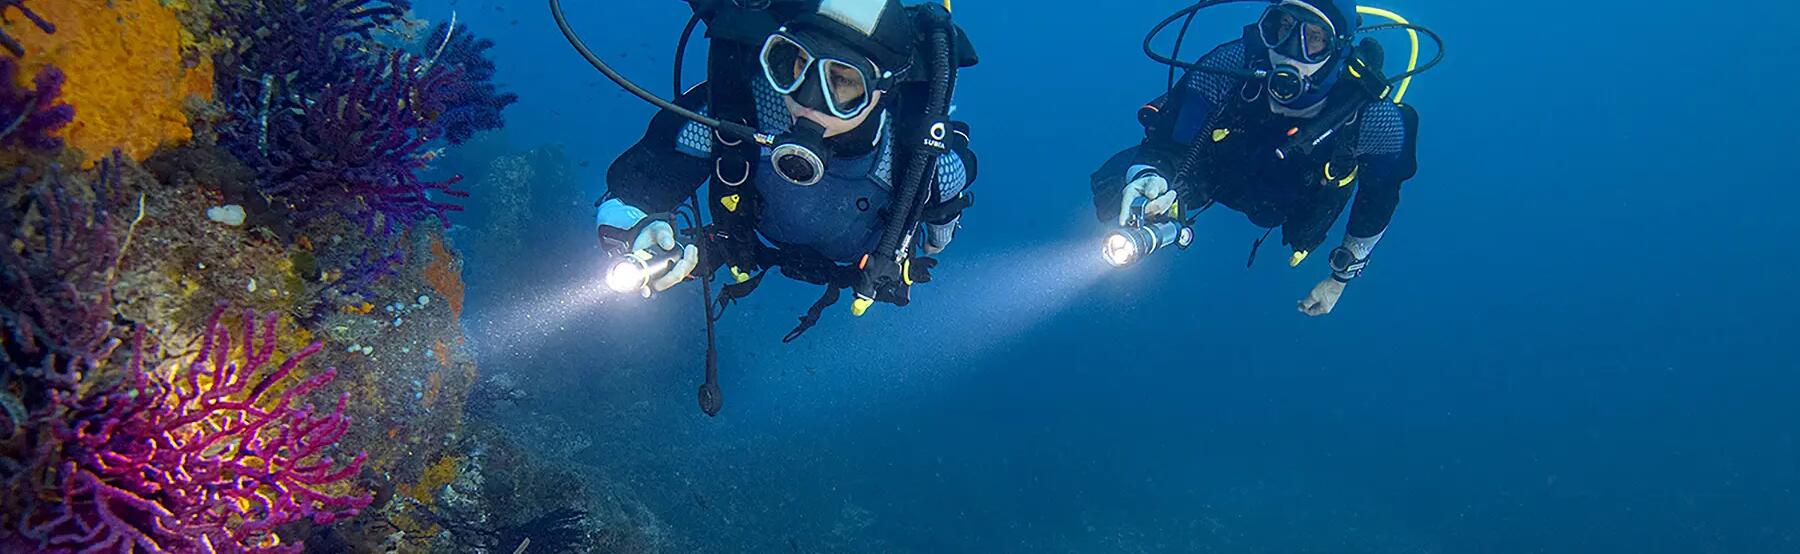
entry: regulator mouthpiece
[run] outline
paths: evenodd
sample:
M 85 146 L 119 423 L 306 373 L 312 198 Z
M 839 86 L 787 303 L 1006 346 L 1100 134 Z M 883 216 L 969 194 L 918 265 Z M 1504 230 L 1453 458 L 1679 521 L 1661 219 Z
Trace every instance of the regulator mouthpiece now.
M 830 155 L 824 136 L 825 129 L 819 123 L 800 117 L 790 130 L 779 138 L 771 153 L 771 162 L 775 173 L 784 179 L 799 186 L 811 186 L 818 183 L 825 175 L 825 161 Z
M 1271 96 L 1276 100 L 1284 104 L 1292 102 L 1309 92 L 1312 88 L 1309 78 L 1296 67 L 1283 65 L 1270 72 L 1267 78 L 1267 88 Z

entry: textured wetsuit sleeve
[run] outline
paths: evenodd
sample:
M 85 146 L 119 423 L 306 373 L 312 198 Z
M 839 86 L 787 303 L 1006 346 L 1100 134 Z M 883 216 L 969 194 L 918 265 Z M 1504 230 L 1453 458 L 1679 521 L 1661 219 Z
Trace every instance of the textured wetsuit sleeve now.
M 1240 86 L 1240 81 L 1234 77 L 1199 71 L 1188 71 L 1146 124 L 1146 136 L 1132 165 L 1154 167 L 1166 177 L 1172 177 L 1195 138 L 1212 126 L 1229 103 L 1232 91 Z M 1204 67 L 1241 68 L 1246 65 L 1245 50 L 1240 40 L 1219 46 L 1198 61 Z
M 606 178 L 609 196 L 652 213 L 670 211 L 687 199 L 710 177 L 711 165 L 706 151 L 695 147 L 701 145 L 710 150 L 710 135 L 701 127 L 678 115 L 665 110 L 654 116 L 642 139 L 615 160 L 608 170 Z M 696 98 L 704 98 L 702 86 L 680 100 L 682 105 L 697 104 Z M 697 132 L 702 140 L 693 140 Z
M 940 202 L 953 199 L 971 187 L 976 177 L 976 157 L 972 151 L 963 148 L 947 152 L 939 157 L 937 172 L 939 188 L 936 200 Z
M 1375 237 L 1384 232 L 1397 209 L 1402 184 L 1416 173 L 1415 149 L 1417 117 L 1409 108 L 1381 101 L 1365 109 L 1362 115 L 1361 131 L 1355 146 L 1361 173 L 1347 231 L 1350 236 L 1362 238 Z
M 977 157 L 969 146 L 970 141 L 968 126 L 957 122 L 954 132 L 958 134 L 956 139 L 952 140 L 950 150 L 939 156 L 937 163 L 936 188 L 930 201 L 930 211 L 944 212 L 940 215 L 930 218 L 929 223 L 939 224 L 953 220 L 962 210 L 948 205 L 961 201 L 960 197 L 971 187 L 977 176 Z

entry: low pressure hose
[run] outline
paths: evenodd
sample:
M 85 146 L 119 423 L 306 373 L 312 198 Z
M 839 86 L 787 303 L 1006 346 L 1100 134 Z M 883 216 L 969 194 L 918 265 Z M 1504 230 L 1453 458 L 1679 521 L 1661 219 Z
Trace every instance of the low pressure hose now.
M 588 48 L 568 23 L 561 7 L 560 0 L 549 0 L 550 10 L 559 28 L 571 45 L 595 68 L 621 87 L 643 100 L 660 108 L 719 131 L 723 134 L 751 140 L 765 145 L 774 143 L 773 137 L 759 133 L 747 125 L 715 119 L 682 107 L 655 95 L 637 85 L 612 68 Z
M 909 162 L 907 173 L 896 198 L 894 217 L 888 219 L 875 253 L 880 256 L 882 264 L 865 270 L 858 293 L 872 300 L 880 288 L 893 285 L 898 280 L 911 228 L 916 227 L 926 199 L 920 197 L 925 181 L 936 176 L 927 172 L 936 166 L 945 137 L 934 135 L 941 132 L 947 135 L 948 100 L 954 71 L 950 57 L 949 24 L 946 17 L 940 17 L 931 33 L 930 42 L 932 49 L 932 72 L 925 114 L 930 127 L 926 129 Z M 871 275 L 870 269 L 880 269 L 885 274 Z
M 942 145 L 947 138 L 946 122 L 952 75 L 952 63 L 949 58 L 947 33 L 941 29 L 933 33 L 932 40 L 934 65 L 926 113 L 930 116 L 933 127 L 926 129 L 926 140 Z M 910 161 L 911 170 L 904 190 L 906 204 L 909 208 L 908 217 L 903 221 L 890 222 L 890 227 L 899 223 L 893 245 L 889 245 L 889 252 L 902 247 L 902 237 L 918 224 L 920 215 L 929 199 L 919 195 L 930 196 L 923 189 L 926 183 L 935 179 L 935 168 L 943 150 L 921 142 Z
M 1152 60 L 1174 68 L 1218 74 L 1247 79 L 1261 78 L 1254 70 L 1228 68 L 1208 67 L 1195 63 L 1183 62 L 1176 58 L 1158 53 L 1153 46 L 1153 42 L 1165 29 L 1179 20 L 1197 14 L 1200 10 L 1218 5 L 1237 2 L 1264 1 L 1262 0 L 1200 0 L 1194 4 L 1176 12 L 1154 26 L 1143 40 L 1142 47 L 1145 54 Z M 1184 24 L 1181 38 L 1177 42 L 1177 55 L 1179 52 L 1179 44 L 1185 36 L 1188 25 Z

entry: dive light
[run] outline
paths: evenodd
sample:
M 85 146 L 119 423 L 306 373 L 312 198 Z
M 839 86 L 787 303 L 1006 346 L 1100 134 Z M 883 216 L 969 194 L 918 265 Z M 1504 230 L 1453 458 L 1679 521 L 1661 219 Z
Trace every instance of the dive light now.
M 1150 199 L 1139 197 L 1132 202 L 1130 218 L 1125 226 L 1108 234 L 1102 244 L 1102 257 L 1114 267 L 1126 267 L 1171 245 L 1184 249 L 1192 244 L 1194 237 L 1192 228 L 1175 219 L 1164 219 L 1152 222 L 1145 213 Z
M 623 255 L 614 260 L 608 268 L 605 279 L 608 288 L 622 294 L 641 290 L 648 285 L 650 281 L 663 275 L 672 269 L 682 251 L 679 247 L 657 253 L 646 250 L 642 250 Z

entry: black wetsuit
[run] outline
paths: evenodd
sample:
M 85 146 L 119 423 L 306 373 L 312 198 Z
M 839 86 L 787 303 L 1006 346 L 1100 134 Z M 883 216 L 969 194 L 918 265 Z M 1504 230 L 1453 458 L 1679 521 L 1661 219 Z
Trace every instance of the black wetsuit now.
M 1197 209 L 1211 201 L 1244 213 L 1258 227 L 1282 229 L 1283 242 L 1298 252 L 1316 251 L 1351 198 L 1355 200 L 1347 230 L 1350 237 L 1372 241 L 1382 236 L 1399 204 L 1401 184 L 1416 172 L 1413 150 L 1417 124 L 1409 109 L 1386 101 L 1372 102 L 1362 109 L 1355 124 L 1312 157 L 1278 158 L 1273 152 L 1287 141 L 1290 130 L 1308 123 L 1308 119 L 1278 115 L 1272 111 L 1261 84 L 1218 74 L 1191 70 L 1146 121 L 1147 134 L 1141 146 L 1118 155 L 1095 178 L 1096 208 L 1102 221 L 1117 218 L 1121 187 L 1146 169 L 1154 169 L 1170 181 L 1184 210 Z M 1248 69 L 1252 59 L 1241 40 L 1220 46 L 1200 60 L 1202 66 Z M 1213 142 L 1195 149 L 1196 140 Z
M 831 139 L 835 147 L 824 178 L 812 186 L 798 186 L 773 174 L 766 146 L 746 186 L 754 187 L 761 200 L 755 227 L 763 239 L 782 250 L 809 253 L 837 263 L 851 263 L 873 248 L 881 232 L 881 212 L 891 200 L 895 165 L 894 110 L 884 109 L 851 133 Z M 713 173 L 711 130 L 666 111 L 654 117 L 644 138 L 615 161 L 607 173 L 608 195 L 650 213 L 668 211 L 691 196 Z M 946 203 L 963 193 L 975 179 L 975 156 L 963 141 L 940 157 L 931 203 Z M 749 80 L 756 100 L 757 128 L 766 133 L 781 134 L 793 121 L 781 97 L 761 77 Z M 680 103 L 703 112 L 704 86 L 685 95 Z M 934 236 L 954 230 L 956 218 L 927 222 Z M 882 99 L 884 105 L 905 105 L 891 92 Z

